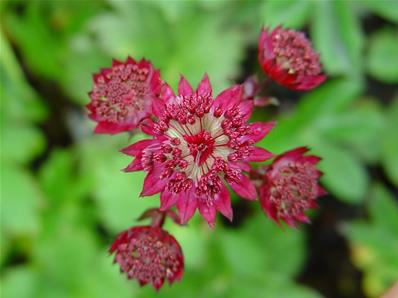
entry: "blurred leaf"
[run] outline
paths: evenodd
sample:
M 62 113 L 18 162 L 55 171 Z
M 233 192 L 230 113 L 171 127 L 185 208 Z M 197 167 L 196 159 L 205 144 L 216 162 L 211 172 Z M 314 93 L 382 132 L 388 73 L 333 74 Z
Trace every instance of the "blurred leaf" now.
M 66 93 L 77 103 L 81 105 L 86 105 L 89 101 L 88 93 L 92 87 L 92 74 L 99 72 L 100 68 L 104 68 L 111 65 L 111 59 L 96 46 L 92 37 L 82 34 L 74 36 L 70 41 L 68 48 L 62 56 L 63 58 L 60 64 L 63 70 L 64 74 L 60 82 Z
M 256 216 L 252 216 L 251 220 L 246 224 L 245 234 L 249 234 L 255 240 L 257 245 L 261 246 L 262 253 L 267 256 L 266 261 L 267 272 L 273 272 L 273 274 L 278 274 L 289 277 L 293 276 L 299 272 L 304 261 L 304 233 L 298 229 L 292 229 L 288 227 L 284 228 L 269 220 L 260 210 Z M 286 249 L 286 247 L 295 247 L 291 251 L 282 258 L 275 257 L 282 251 Z M 272 242 L 268 240 L 272 238 Z
M 276 126 L 266 138 L 259 142 L 260 146 L 267 148 L 274 152 L 280 153 L 295 145 L 308 145 L 301 140 L 309 137 L 304 135 L 309 135 L 316 138 L 318 131 L 318 126 L 317 122 L 330 115 L 338 113 L 347 109 L 360 93 L 362 89 L 362 85 L 360 81 L 343 79 L 335 79 L 327 82 L 309 93 L 302 98 L 292 113 L 287 113 L 278 121 Z
M 183 252 L 186 252 L 184 256 L 185 267 L 187 268 L 199 270 L 207 270 L 207 267 L 205 265 L 205 260 L 207 256 L 209 247 L 208 246 L 208 241 L 210 237 L 209 232 L 207 227 L 203 228 L 202 218 L 197 215 L 192 219 L 191 219 L 188 226 L 177 226 L 169 219 L 166 223 L 165 229 L 169 231 L 177 240 L 180 244 L 182 248 Z
M 57 37 L 51 30 L 51 28 L 47 22 L 44 2 L 34 1 L 29 1 L 26 6 L 26 10 L 22 16 L 20 15 L 9 13 L 6 19 L 6 27 L 11 33 L 19 45 L 30 67 L 40 74 L 47 77 L 61 77 L 63 73 L 58 67 L 59 59 L 59 54 L 65 44 L 65 41 Z
M 39 210 L 39 205 L 42 201 L 42 196 L 32 176 L 19 167 L 2 163 L 1 165 L 2 169 L 6 174 L 2 176 L 1 194 L 2 216 L 1 215 L 2 227 L 6 234 L 14 236 L 19 235 L 34 234 L 38 232 L 40 227 Z
M 43 119 L 46 114 L 45 106 L 41 103 L 31 88 L 27 83 L 12 51 L 4 37 L 1 30 L 0 33 L 0 50 L 2 54 L 0 57 L 0 83 L 2 100 L 0 108 L 4 117 L 3 121 L 7 121 L 10 119 L 22 122 L 29 120 L 37 121 Z
M 198 11 L 205 10 L 196 4 L 191 5 L 179 15 L 174 15 L 174 20 L 167 20 L 161 8 L 157 5 L 140 2 L 127 2 L 122 5 L 123 9 L 113 13 L 103 14 L 93 21 L 91 27 L 98 37 L 101 46 L 113 57 L 123 59 L 129 54 L 136 58 L 146 57 L 151 60 L 157 68 L 161 69 L 162 77 L 175 88 L 180 74 L 184 74 L 194 86 L 198 83 L 203 74 L 207 72 L 216 91 L 229 85 L 229 80 L 237 73 L 244 45 L 241 41 L 241 37 L 232 26 L 225 26 L 223 16 L 218 13 L 198 13 Z
M 42 167 L 39 173 L 39 179 L 42 187 L 47 196 L 54 205 L 59 205 L 68 201 L 72 201 L 82 197 L 87 194 L 92 183 L 87 179 L 91 176 L 83 176 L 77 173 L 79 169 L 77 168 L 76 159 L 73 155 L 74 151 L 60 150 L 53 150 L 50 157 Z
M 380 136 L 384 128 L 384 118 L 380 105 L 374 100 L 361 100 L 363 101 L 357 102 L 345 111 L 328 115 L 322 118 L 318 122 L 318 128 L 322 131 L 322 135 L 326 138 L 349 146 L 362 156 L 366 161 L 375 163 L 380 155 Z
M 6 271 L 4 278 L 2 281 L 2 293 L 3 297 L 12 298 L 31 298 L 35 296 L 37 289 L 37 277 L 34 271 L 31 267 L 27 266 L 18 266 L 13 268 Z
M 131 140 L 127 142 L 127 134 L 117 136 L 113 136 L 111 141 L 108 136 L 94 136 L 90 139 L 86 140 L 82 147 L 81 156 L 83 160 L 83 168 L 82 176 L 92 177 L 94 184 L 92 189 L 94 198 L 98 205 L 99 216 L 107 228 L 113 233 L 117 233 L 135 224 L 137 219 L 145 209 L 152 207 L 159 206 L 159 198 L 149 197 L 140 198 L 139 196 L 142 190 L 143 180 L 145 176 L 145 172 L 124 173 L 122 170 L 132 161 L 132 157 L 128 157 L 117 151 L 140 139 L 143 135 L 137 135 Z
M 0 235 L 0 267 L 3 268 L 3 265 L 7 259 L 10 251 L 10 243 L 7 238 L 5 234 L 6 233 L 1 232 Z M 3 224 L 2 222 L 1 224 Z
M 11 125 L 7 122 L 4 127 L 2 124 L 0 128 L 3 140 L 7 140 L 2 144 L 2 154 L 1 158 L 10 162 L 26 163 L 32 160 L 33 158 L 38 156 L 45 148 L 45 140 L 42 134 L 39 130 L 32 126 L 24 125 Z
M 370 74 L 375 78 L 382 81 L 389 83 L 394 83 L 398 82 L 398 58 L 397 54 L 398 50 L 398 31 L 393 29 L 386 28 L 378 31 L 371 36 L 369 43 L 369 50 L 367 64 L 367 69 Z
M 108 297 L 113 296 L 116 292 L 118 297 L 130 297 L 134 293 L 132 288 L 130 288 L 127 282 L 119 273 L 116 266 L 112 267 L 112 259 L 108 255 L 105 248 L 102 248 L 100 253 L 97 247 L 93 234 L 84 229 L 78 229 L 67 223 L 54 221 L 54 231 L 42 236 L 36 244 L 33 256 L 34 263 L 38 265 L 36 274 L 40 280 L 38 285 L 39 289 L 39 293 L 36 297 L 90 297 Z
M 262 18 L 264 25 L 271 28 L 280 25 L 291 28 L 300 28 L 304 26 L 310 16 L 312 8 L 313 2 L 309 1 L 289 0 L 284 1 L 266 1 L 262 7 Z
M 223 236 L 220 243 L 226 259 L 226 262 L 234 274 L 241 274 L 247 276 L 260 276 L 263 274 L 267 274 L 266 267 L 266 260 L 269 256 L 262 251 L 261 247 L 255 240 L 250 238 L 245 234 L 225 231 L 221 236 Z M 238 251 L 240 255 L 236 255 Z
M 315 9 L 313 16 L 312 36 L 314 41 L 315 46 L 320 52 L 320 56 L 327 73 L 334 75 L 357 75 L 361 72 L 362 64 L 362 49 L 363 39 L 361 30 L 359 20 L 355 15 L 356 11 L 353 11 L 351 2 L 335 1 L 319 1 L 314 3 Z
M 273 274 L 274 275 L 264 276 L 261 278 L 255 279 L 243 276 L 236 276 L 229 281 L 225 294 L 221 297 L 230 297 L 237 298 L 241 297 L 266 298 L 282 297 L 307 298 L 321 298 L 322 296 L 313 290 L 297 284 L 292 281 L 277 275 Z M 221 296 L 214 296 L 219 297 Z
M 332 143 L 323 140 L 321 141 L 316 141 L 309 145 L 313 146 L 314 150 L 323 159 L 319 166 L 319 167 L 325 174 L 321 180 L 326 185 L 327 189 L 333 192 L 338 197 L 348 203 L 358 203 L 363 200 L 367 189 L 369 179 L 365 168 L 353 153 L 337 146 Z
M 396 274 L 398 271 L 398 257 L 395 251 L 398 251 L 397 224 L 398 207 L 392 195 L 380 185 L 375 185 L 370 193 L 369 202 L 370 222 L 358 221 L 348 224 L 344 227 L 343 232 L 348 236 L 352 252 L 352 258 L 355 265 L 365 272 L 364 283 L 365 290 L 369 296 L 374 297 L 381 295 L 386 290 L 396 281 Z
M 386 125 L 382 138 L 382 162 L 388 176 L 393 183 L 398 187 L 398 139 L 396 135 L 398 130 L 398 99 L 396 99 L 390 104 L 386 121 Z
M 231 276 L 240 275 L 248 277 L 259 278 L 263 277 L 268 278 L 279 276 L 286 280 L 292 277 L 299 272 L 304 260 L 304 240 L 303 235 L 300 231 L 288 229 L 284 230 L 279 226 L 269 220 L 262 212 L 258 212 L 257 215 L 253 215 L 250 220 L 239 230 L 235 230 L 231 231 L 227 230 L 219 232 L 221 236 L 214 236 L 222 239 L 220 243 L 225 259 L 225 264 L 231 271 Z M 282 258 L 278 257 L 287 247 L 293 248 Z
M 369 212 L 372 219 L 375 224 L 388 227 L 398 236 L 398 206 L 394 199 L 393 195 L 380 185 L 375 185 L 372 190 L 369 201 Z
M 398 23 L 398 4 L 396 1 L 384 0 L 380 0 L 376 1 L 372 0 L 364 0 L 360 1 L 357 1 L 362 5 L 363 5 L 367 7 L 374 13 L 393 22 Z
M 62 2 L 40 1 L 29 1 L 24 4 L 22 12 L 17 13 L 18 9 L 10 10 L 6 17 L 6 28 L 11 34 L 21 49 L 23 56 L 35 74 L 41 75 L 51 79 L 63 80 L 65 73 L 63 64 L 69 65 L 75 61 L 65 61 L 64 56 L 68 49 L 69 39 L 75 34 L 83 29 L 86 22 L 89 18 L 102 9 L 103 5 L 102 1 L 82 1 L 67 3 Z M 95 51 L 92 56 L 96 56 Z M 83 59 L 79 61 L 85 63 Z

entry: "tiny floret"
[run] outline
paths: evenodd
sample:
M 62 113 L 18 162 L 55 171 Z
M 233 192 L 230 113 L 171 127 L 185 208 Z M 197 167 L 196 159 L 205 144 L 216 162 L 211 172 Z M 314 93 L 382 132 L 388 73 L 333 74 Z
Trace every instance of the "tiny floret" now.
M 159 94 L 161 89 L 161 83 L 159 71 L 154 69 L 152 65 L 149 61 L 142 59 L 139 63 L 130 57 L 124 62 L 114 60 L 111 68 L 102 69 L 101 71 L 93 76 L 93 87 L 89 94 L 91 101 L 87 106 L 90 112 L 89 117 L 98 123 L 95 129 L 95 133 L 101 133 L 114 134 L 126 131 L 131 131 L 135 129 L 143 119 L 151 116 L 155 110 L 160 109 L 162 104 L 159 98 Z
M 157 290 L 161 288 L 166 280 L 171 284 L 175 281 L 181 279 L 184 269 L 184 260 L 182 251 L 180 246 L 176 239 L 166 231 L 159 227 L 147 226 L 135 226 L 119 234 L 109 250 L 114 256 L 114 262 L 119 264 L 121 272 L 125 273 L 129 279 L 136 279 L 142 287 L 149 283 Z
M 281 85 L 294 90 L 309 90 L 315 88 L 327 78 L 322 73 L 322 68 L 319 59 L 319 54 L 315 52 L 310 42 L 306 37 L 304 33 L 290 29 L 286 29 L 279 26 L 270 32 L 267 28 L 263 29 L 260 35 L 258 49 L 258 56 L 259 62 L 266 74 L 273 80 Z
M 282 154 L 275 159 L 271 165 L 263 167 L 257 170 L 257 175 L 260 197 L 260 201 L 261 207 L 268 217 L 277 222 L 284 221 L 290 226 L 295 227 L 298 221 L 306 223 L 310 221 L 304 212 L 309 209 L 317 207 L 316 199 L 326 193 L 318 183 L 318 179 L 322 176 L 322 172 L 316 169 L 316 165 L 321 159 L 314 155 L 304 155 L 309 150 L 304 147 L 300 147 Z

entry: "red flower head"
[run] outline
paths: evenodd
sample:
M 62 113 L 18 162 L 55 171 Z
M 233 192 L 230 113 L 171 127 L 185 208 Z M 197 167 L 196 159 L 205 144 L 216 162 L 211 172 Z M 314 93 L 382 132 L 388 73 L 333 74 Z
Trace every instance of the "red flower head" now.
M 324 81 L 326 77 L 321 74 L 322 70 L 319 60 L 319 54 L 314 51 L 310 42 L 302 32 L 283 28 L 279 26 L 271 32 L 264 28 L 260 34 L 259 43 L 259 52 L 258 54 L 259 62 L 265 72 L 271 79 L 288 88 L 295 90 L 307 90 L 315 88 Z
M 166 278 L 171 285 L 175 280 L 180 280 L 183 274 L 184 268 L 184 263 L 183 254 L 180 246 L 176 239 L 166 231 L 159 227 L 145 226 L 137 226 L 129 229 L 119 234 L 109 251 L 115 254 L 114 262 L 119 264 L 121 272 L 126 273 L 129 279 L 136 279 L 141 286 L 151 283 L 156 290 L 160 290 Z
M 98 73 L 93 76 L 94 85 L 92 90 L 89 94 L 91 101 L 87 106 L 90 112 L 89 117 L 98 123 L 95 129 L 95 133 L 103 133 L 114 134 L 125 131 L 129 131 L 137 127 L 141 120 L 149 116 L 157 109 L 161 109 L 162 103 L 158 97 L 161 87 L 161 83 L 159 71 L 154 69 L 152 65 L 149 61 L 142 59 L 139 63 L 130 57 L 123 63 L 113 59 L 112 68 L 103 69 Z
M 305 210 L 317 207 L 316 198 L 327 193 L 318 185 L 317 180 L 323 174 L 315 166 L 320 161 L 319 157 L 312 155 L 305 156 L 304 154 L 308 151 L 308 148 L 300 147 L 284 153 L 276 158 L 271 165 L 265 167 L 259 170 L 261 174 L 262 182 L 260 185 L 260 203 L 263 210 L 268 216 L 276 222 L 283 220 L 290 226 L 294 227 L 297 222 L 309 222 L 308 218 L 305 214 Z
M 252 111 L 252 101 L 241 101 L 242 87 L 238 85 L 225 90 L 213 99 L 211 86 L 207 74 L 200 83 L 195 92 L 183 76 L 180 80 L 177 97 L 168 86 L 163 91 L 166 104 L 164 111 L 159 115 L 159 121 L 146 129 L 154 135 L 153 139 L 140 141 L 124 149 L 123 152 L 137 158 L 124 170 L 129 171 L 146 170 L 148 174 L 145 180 L 142 195 L 147 196 L 160 192 L 161 205 L 160 209 L 165 210 L 176 204 L 182 223 L 188 222 L 197 208 L 209 225 L 213 227 L 217 210 L 232 221 L 232 211 L 229 193 L 225 184 L 227 182 L 235 192 L 243 198 L 254 200 L 257 196 L 255 187 L 243 171 L 250 171 L 249 161 L 263 161 L 273 156 L 270 152 L 253 145 L 263 138 L 274 126 L 274 122 L 264 123 L 247 123 Z

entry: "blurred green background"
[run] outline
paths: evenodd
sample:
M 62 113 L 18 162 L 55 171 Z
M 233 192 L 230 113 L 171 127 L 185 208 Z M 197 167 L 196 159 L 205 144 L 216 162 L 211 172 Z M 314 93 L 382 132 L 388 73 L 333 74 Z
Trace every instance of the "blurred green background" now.
M 177 1 L 4 1 L 0 1 L 1 148 L 1 293 L 3 298 L 52 297 L 252 297 L 313 298 L 376 297 L 398 280 L 398 216 L 397 197 L 398 175 L 398 2 L 394 1 Z M 316 90 L 304 94 L 291 92 L 272 86 L 272 93 L 280 99 L 279 107 L 259 108 L 253 117 L 259 120 L 278 119 L 278 125 L 260 145 L 278 154 L 297 145 L 307 145 L 324 158 L 320 168 L 326 173 L 322 182 L 330 194 L 320 200 L 321 208 L 312 214 L 312 224 L 293 230 L 276 226 L 262 214 L 257 203 L 234 200 L 234 224 L 219 219 L 213 231 L 196 215 L 186 228 L 166 223 L 166 228 L 181 242 L 186 260 L 186 270 L 182 282 L 163 288 L 158 295 L 151 287 L 139 288 L 135 282 L 126 280 L 107 254 L 107 248 L 117 233 L 137 223 L 136 218 L 144 209 L 158 205 L 158 198 L 138 198 L 143 179 L 142 173 L 125 174 L 120 171 L 130 161 L 117 150 L 144 136 L 138 134 L 131 140 L 126 134 L 115 136 L 92 135 L 94 124 L 87 119 L 84 106 L 89 100 L 87 93 L 91 87 L 91 75 L 101 68 L 110 66 L 112 58 L 123 59 L 130 55 L 136 58 L 147 57 L 161 70 L 162 78 L 175 87 L 181 72 L 195 85 L 206 71 L 216 92 L 258 70 L 256 55 L 256 41 L 261 25 L 279 25 L 305 30 L 320 54 L 329 81 Z

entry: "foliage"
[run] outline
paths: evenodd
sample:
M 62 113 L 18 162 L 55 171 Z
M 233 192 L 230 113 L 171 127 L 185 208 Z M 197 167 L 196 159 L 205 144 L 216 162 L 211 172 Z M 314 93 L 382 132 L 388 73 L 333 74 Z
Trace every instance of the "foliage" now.
M 114 1 L 7 1 L 0 4 L 2 23 L 0 39 L 1 137 L 1 220 L 0 257 L 4 297 L 178 297 L 321 297 L 316 291 L 295 282 L 307 258 L 305 229 L 285 230 L 267 220 L 263 214 L 253 212 L 240 227 L 229 228 L 219 221 L 212 232 L 198 220 L 185 227 L 167 226 L 181 244 L 185 253 L 187 270 L 182 282 L 157 294 L 148 288 L 143 289 L 124 280 L 105 252 L 116 233 L 136 223 L 137 216 L 146 208 L 158 205 L 156 198 L 138 198 L 143 179 L 141 174 L 126 175 L 120 171 L 128 162 L 117 150 L 132 142 L 127 135 L 111 137 L 91 136 L 92 124 L 85 118 L 82 106 L 88 102 L 87 92 L 91 85 L 91 74 L 110 64 L 112 58 L 124 59 L 128 55 L 149 58 L 162 72 L 162 76 L 175 87 L 180 72 L 195 85 L 206 71 L 209 75 L 217 92 L 244 73 L 256 71 L 256 40 L 262 24 L 309 28 L 310 36 L 321 56 L 329 80 L 321 87 L 300 97 L 292 109 L 281 107 L 277 126 L 260 145 L 278 154 L 295 146 L 309 145 L 315 154 L 322 156 L 321 168 L 326 173 L 322 181 L 328 192 L 342 202 L 369 210 L 370 220 L 359 219 L 345 225 L 344 232 L 351 246 L 353 262 L 365 274 L 364 288 L 370 297 L 383 292 L 397 276 L 397 206 L 392 195 L 382 185 L 370 186 L 372 179 L 367 168 L 380 166 L 389 183 L 398 187 L 398 100 L 392 101 L 367 94 L 369 78 L 391 89 L 397 81 L 397 8 L 393 1 L 324 2 L 296 1 L 216 1 L 168 2 Z M 62 120 L 73 140 L 66 145 L 54 144 L 46 137 L 51 127 L 46 124 L 57 95 L 52 93 L 50 99 L 37 90 L 37 79 L 56 85 L 61 95 L 68 99 Z M 369 35 L 363 29 L 363 19 L 374 14 L 389 21 Z M 269 111 L 260 109 L 253 117 L 267 121 Z M 250 61 L 243 60 L 249 48 Z

